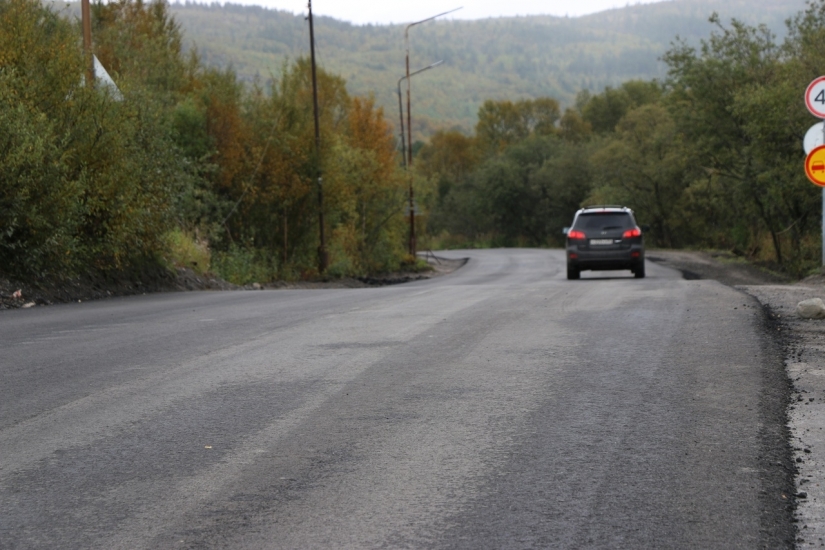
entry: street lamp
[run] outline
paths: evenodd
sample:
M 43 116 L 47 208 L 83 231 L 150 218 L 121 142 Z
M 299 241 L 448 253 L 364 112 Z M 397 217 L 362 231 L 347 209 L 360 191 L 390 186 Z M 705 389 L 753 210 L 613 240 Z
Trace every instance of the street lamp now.
M 407 141 L 408 159 L 406 165 L 408 168 L 412 166 L 412 149 L 411 126 L 411 99 L 409 41 L 409 29 L 412 27 L 462 9 L 462 6 L 407 25 L 405 29 L 406 72 L 407 88 Z M 412 174 L 408 174 L 409 180 L 410 236 L 409 234 L 409 253 L 414 260 L 416 253 L 415 218 L 414 209 L 414 196 Z
M 401 147 L 404 167 L 407 168 L 407 150 L 405 142 L 405 133 L 403 112 L 402 103 L 402 97 L 400 85 L 403 80 L 407 79 L 407 76 L 403 76 L 398 80 L 397 89 L 399 108 L 400 123 Z M 411 77 L 425 71 L 433 68 L 443 63 L 443 59 L 436 62 L 428 66 L 413 72 L 409 76 Z

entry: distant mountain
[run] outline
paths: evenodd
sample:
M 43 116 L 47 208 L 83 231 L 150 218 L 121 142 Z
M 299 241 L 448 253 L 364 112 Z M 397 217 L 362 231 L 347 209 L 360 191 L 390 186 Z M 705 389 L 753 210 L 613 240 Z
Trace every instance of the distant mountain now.
M 631 6 L 576 18 L 541 16 L 489 19 L 473 21 L 436 21 L 418 26 L 409 31 L 412 70 L 443 59 L 444 65 L 413 77 L 414 130 L 420 137 L 439 127 L 457 127 L 469 131 L 473 126 L 478 108 L 485 99 L 554 97 L 564 105 L 572 104 L 577 92 L 585 88 L 595 92 L 630 79 L 664 78 L 667 70 L 659 60 L 678 36 L 695 45 L 714 29 L 707 19 L 716 11 L 726 23 L 733 17 L 751 24 L 764 24 L 781 36 L 784 32 L 784 21 L 806 7 L 804 0 L 676 0 Z M 265 81 L 278 72 L 283 60 L 308 54 L 308 28 L 304 17 L 285 12 L 228 4 L 187 4 L 172 4 L 172 11 L 182 26 L 189 43 L 197 47 L 205 62 L 218 66 L 232 66 L 242 79 L 251 80 L 257 77 Z M 374 94 L 392 122 L 398 119 L 397 81 L 404 73 L 404 25 L 354 25 L 326 17 L 315 17 L 316 49 L 321 66 L 344 77 L 352 94 Z

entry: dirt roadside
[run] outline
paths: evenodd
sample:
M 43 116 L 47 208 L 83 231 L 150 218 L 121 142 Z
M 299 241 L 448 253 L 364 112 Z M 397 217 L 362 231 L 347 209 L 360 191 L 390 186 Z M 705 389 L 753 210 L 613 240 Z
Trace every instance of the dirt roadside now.
M 341 288 L 364 288 L 397 284 L 440 276 L 454 271 L 465 264 L 467 260 L 452 260 L 430 254 L 425 257 L 431 269 L 417 272 L 401 272 L 358 278 L 345 278 L 322 281 L 277 282 L 262 284 L 255 283 L 243 286 L 235 285 L 210 274 L 199 274 L 188 268 L 179 268 L 174 272 L 159 268 L 126 274 L 120 274 L 94 278 L 88 277 L 40 282 L 14 281 L 0 276 L 0 310 L 35 307 L 63 303 L 103 299 L 119 296 L 164 292 L 203 290 L 234 290 Z

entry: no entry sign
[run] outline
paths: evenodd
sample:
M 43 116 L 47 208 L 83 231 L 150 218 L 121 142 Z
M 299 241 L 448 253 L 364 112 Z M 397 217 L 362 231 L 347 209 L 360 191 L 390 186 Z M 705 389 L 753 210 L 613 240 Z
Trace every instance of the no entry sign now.
M 821 187 L 825 187 L 825 145 L 814 148 L 807 156 L 805 164 L 805 170 L 808 177 L 813 183 Z

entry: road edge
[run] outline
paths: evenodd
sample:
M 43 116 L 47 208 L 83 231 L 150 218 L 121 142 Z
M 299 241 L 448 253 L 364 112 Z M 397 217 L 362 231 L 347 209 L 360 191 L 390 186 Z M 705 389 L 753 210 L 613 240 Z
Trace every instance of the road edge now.
M 738 289 L 760 305 L 759 321 L 763 335 L 761 345 L 765 359 L 761 367 L 762 386 L 759 407 L 760 426 L 759 434 L 762 451 L 760 458 L 760 479 L 763 485 L 760 495 L 763 511 L 760 536 L 762 548 L 776 548 L 781 546 L 794 549 L 799 535 L 796 515 L 797 503 L 796 467 L 791 435 L 789 411 L 795 391 L 793 382 L 786 367 L 786 360 L 792 347 L 793 336 L 778 314 L 768 305 L 763 303 L 755 296 L 742 289 Z

